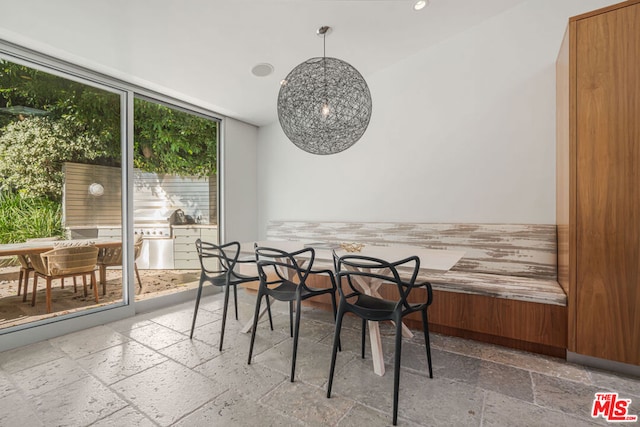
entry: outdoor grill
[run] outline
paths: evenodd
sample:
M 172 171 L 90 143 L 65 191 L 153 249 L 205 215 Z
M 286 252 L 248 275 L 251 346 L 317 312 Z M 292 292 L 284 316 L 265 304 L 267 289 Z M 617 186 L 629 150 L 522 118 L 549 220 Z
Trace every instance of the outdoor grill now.
M 140 235 L 147 239 L 156 239 L 171 238 L 171 228 L 168 223 L 162 224 L 142 224 L 138 223 L 134 225 L 134 235 Z
M 158 222 L 157 219 L 153 221 L 146 221 L 142 218 L 134 216 L 134 235 L 141 235 L 144 241 L 141 253 L 137 261 L 139 269 L 172 269 L 174 264 L 173 245 L 173 238 L 169 221 Z

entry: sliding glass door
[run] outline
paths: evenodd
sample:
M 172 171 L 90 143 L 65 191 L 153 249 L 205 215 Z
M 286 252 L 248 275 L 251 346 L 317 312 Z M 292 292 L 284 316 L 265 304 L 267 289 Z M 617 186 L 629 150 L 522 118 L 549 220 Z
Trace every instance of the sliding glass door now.
M 218 155 L 219 119 L 176 100 L 151 95 L 121 82 L 64 64 L 57 66 L 55 60 L 35 60 L 3 50 L 0 44 L 0 335 L 87 315 L 105 314 L 120 306 L 132 314 L 134 302 L 186 291 L 197 286 L 200 266 L 195 248 L 195 239 L 218 243 Z M 87 258 L 85 269 L 77 267 L 80 258 Z
M 123 224 L 122 190 L 124 155 L 125 91 L 6 56 L 0 56 L 0 331 L 63 316 L 73 316 L 124 304 L 128 299 L 122 275 L 123 240 L 120 231 Z M 119 267 L 115 280 L 105 280 L 104 270 L 107 265 Z M 86 257 L 84 264 L 78 261 Z
M 195 248 L 195 239 L 218 242 L 218 149 L 220 120 L 207 111 L 176 99 L 4 42 L 0 40 L 0 337 L 0 351 L 133 315 L 136 310 L 189 298 L 188 290 L 196 287 L 200 267 Z
M 217 174 L 218 120 L 150 98 L 136 97 L 134 104 L 134 139 L 133 213 L 134 237 L 143 243 L 135 261 L 140 280 L 136 288 L 136 301 L 182 292 L 197 287 L 200 268 L 195 246 L 196 238 L 211 242 L 218 242 Z

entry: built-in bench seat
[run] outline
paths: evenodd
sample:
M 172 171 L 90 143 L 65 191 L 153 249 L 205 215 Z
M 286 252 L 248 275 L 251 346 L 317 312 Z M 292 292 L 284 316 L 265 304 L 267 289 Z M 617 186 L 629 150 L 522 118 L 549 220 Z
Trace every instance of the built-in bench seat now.
M 432 289 L 437 290 L 482 295 L 499 298 L 509 299 L 562 306 L 566 306 L 567 299 L 566 295 L 556 280 L 530 278 L 526 277 L 458 271 L 450 271 L 442 274 L 423 274 L 418 278 L 422 281 L 429 281 L 432 285 Z
M 465 255 L 450 271 L 443 273 L 423 273 L 419 279 L 431 282 L 434 290 L 434 303 L 430 310 L 430 321 L 435 331 L 482 340 L 541 353 L 564 357 L 566 346 L 566 309 L 567 297 L 557 281 L 557 242 L 555 225 L 509 224 L 439 224 L 417 223 L 361 223 L 290 221 L 271 221 L 267 228 L 267 238 L 275 240 L 301 240 L 331 242 L 356 242 L 368 245 L 410 245 L 436 249 L 464 251 Z M 419 318 L 415 318 L 411 326 L 420 326 Z

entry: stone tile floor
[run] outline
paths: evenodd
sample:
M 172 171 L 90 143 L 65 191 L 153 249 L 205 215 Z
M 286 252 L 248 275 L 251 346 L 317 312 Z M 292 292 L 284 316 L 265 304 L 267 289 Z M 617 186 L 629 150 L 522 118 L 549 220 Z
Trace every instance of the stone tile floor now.
M 274 332 L 265 320 L 259 324 L 252 365 L 247 364 L 250 335 L 239 331 L 252 316 L 255 297 L 241 290 L 239 321 L 234 320 L 232 303 L 222 353 L 218 348 L 223 295 L 219 294 L 203 298 L 193 341 L 188 337 L 194 304 L 186 303 L 0 353 L 0 426 L 384 426 L 391 425 L 393 340 L 391 327 L 382 327 L 387 373 L 382 378 L 374 374 L 369 353 L 364 360 L 359 357 L 359 321 L 346 319 L 342 335 L 343 351 L 338 355 L 332 398 L 326 399 L 326 385 L 329 366 L 333 328 L 330 313 L 305 307 L 302 316 L 296 382 L 289 382 L 291 343 L 285 303 L 274 305 Z M 422 333 L 403 341 L 402 368 L 400 383 L 399 426 L 572 426 L 607 425 L 603 418 L 593 419 L 590 415 L 595 391 L 617 391 L 621 398 L 632 399 L 629 414 L 640 414 L 640 380 L 576 365 L 556 359 L 432 333 L 434 379 L 428 378 Z

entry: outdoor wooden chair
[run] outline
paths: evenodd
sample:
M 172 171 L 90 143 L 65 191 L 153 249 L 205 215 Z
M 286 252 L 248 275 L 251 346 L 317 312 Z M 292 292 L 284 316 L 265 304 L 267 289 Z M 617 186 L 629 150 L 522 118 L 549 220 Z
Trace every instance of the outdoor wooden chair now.
M 30 273 L 34 271 L 33 267 L 30 262 L 26 255 L 17 255 L 17 258 L 21 266 L 19 274 L 18 287 L 17 291 L 17 295 L 20 296 L 22 288 L 24 289 L 23 294 L 23 302 L 25 302 L 27 297 L 27 289 L 29 277 Z
M 60 247 L 41 254 L 39 257 L 35 256 L 30 260 L 34 269 L 34 279 L 32 295 L 32 306 L 35 306 L 38 278 L 41 277 L 46 280 L 46 307 L 47 313 L 51 313 L 52 304 L 51 297 L 51 284 L 54 279 L 60 279 L 63 284 L 66 277 L 82 277 L 84 294 L 85 298 L 87 295 L 87 287 L 86 276 L 90 274 L 94 292 L 95 302 L 99 302 L 95 271 L 98 253 L 98 248 L 93 245 L 82 246 Z M 77 291 L 76 286 L 74 280 L 74 291 Z
M 122 257 L 123 253 L 121 245 L 117 247 L 109 248 L 101 248 L 98 255 L 97 264 L 99 268 L 99 273 L 100 283 L 103 289 L 103 295 L 106 295 L 106 268 L 112 266 L 122 266 Z M 135 261 L 140 255 L 142 250 L 143 240 L 141 236 L 137 235 L 134 241 L 134 270 L 140 289 L 142 285 L 137 265 Z
M 34 270 L 28 255 L 17 255 L 17 258 L 21 266 L 19 276 L 17 295 L 20 296 L 21 292 L 21 289 L 23 289 L 23 302 L 26 302 L 29 276 Z M 42 241 L 55 241 L 60 240 L 60 237 L 56 236 L 52 237 L 48 237 L 27 239 L 27 242 Z

